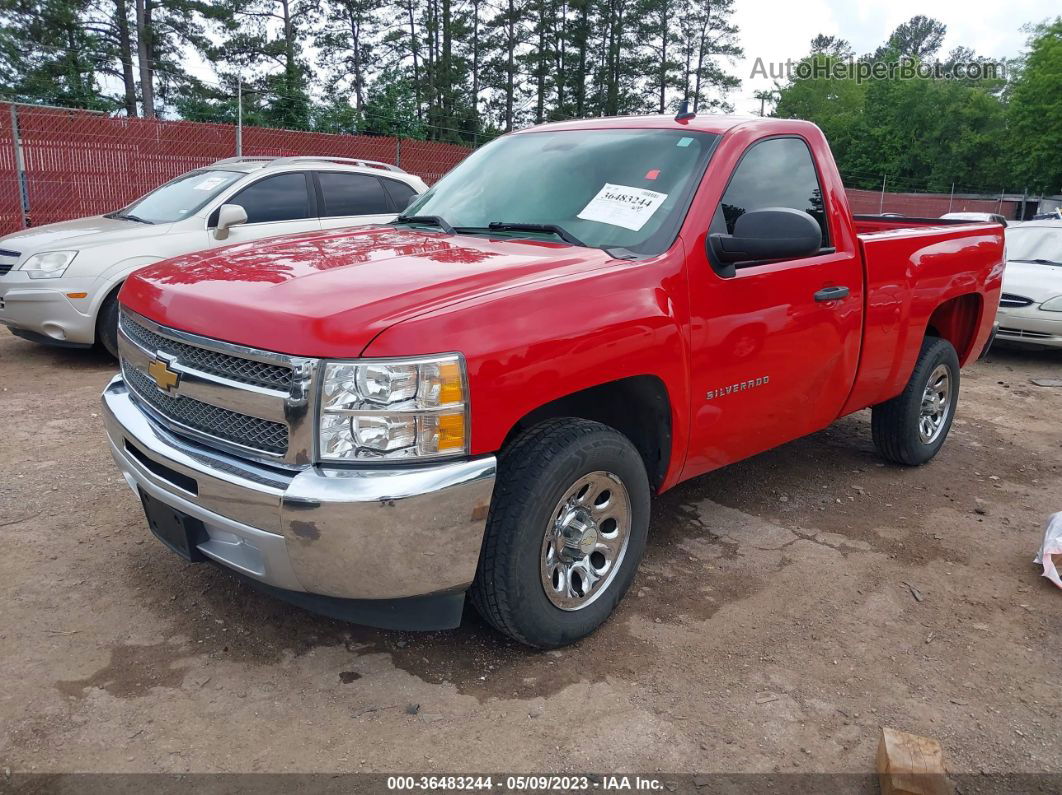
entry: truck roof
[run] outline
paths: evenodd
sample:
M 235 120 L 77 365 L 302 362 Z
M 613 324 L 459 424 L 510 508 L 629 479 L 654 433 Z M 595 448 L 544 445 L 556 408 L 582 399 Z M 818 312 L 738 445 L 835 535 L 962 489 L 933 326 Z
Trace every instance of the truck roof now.
M 604 117 L 549 123 L 519 130 L 517 134 L 541 131 L 591 129 L 620 129 L 641 128 L 689 130 L 721 134 L 737 126 L 747 123 L 789 125 L 794 120 L 784 119 L 774 119 L 756 116 L 744 115 L 700 114 L 690 119 L 679 121 L 671 113 L 661 115 L 643 115 Z

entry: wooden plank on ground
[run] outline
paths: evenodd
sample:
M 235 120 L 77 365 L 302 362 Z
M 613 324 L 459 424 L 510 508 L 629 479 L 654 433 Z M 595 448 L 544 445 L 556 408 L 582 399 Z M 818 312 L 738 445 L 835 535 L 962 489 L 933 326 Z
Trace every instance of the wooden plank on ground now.
M 947 778 L 943 760 L 942 748 L 937 740 L 883 727 L 877 758 L 877 767 L 882 795 L 952 795 L 953 789 Z

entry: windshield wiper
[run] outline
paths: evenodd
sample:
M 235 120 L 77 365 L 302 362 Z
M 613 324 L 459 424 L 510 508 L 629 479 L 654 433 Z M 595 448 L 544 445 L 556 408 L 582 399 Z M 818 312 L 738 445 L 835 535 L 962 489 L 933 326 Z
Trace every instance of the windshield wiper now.
M 542 232 L 553 234 L 569 244 L 582 247 L 588 247 L 588 245 L 570 233 L 561 226 L 554 224 L 525 223 L 494 221 L 488 224 L 489 230 L 504 231 L 519 231 Z
M 412 215 L 414 216 L 399 215 L 396 219 L 396 223 L 403 223 L 429 225 L 438 227 L 448 234 L 456 234 L 456 231 L 452 225 L 440 216 L 434 215 Z
M 1009 261 L 1028 263 L 1050 265 L 1062 265 L 1062 262 L 1051 260 L 1045 258 L 1025 259 L 1012 259 Z
M 105 215 L 104 217 L 128 220 L 139 223 L 151 225 L 154 225 L 155 222 L 142 218 L 134 214 L 123 214 L 116 211 Z
M 490 222 L 487 229 L 498 231 L 523 231 L 544 232 L 553 234 L 570 244 L 582 247 L 589 247 L 591 246 L 570 233 L 561 226 L 553 224 L 519 223 L 501 222 Z M 601 249 L 614 258 L 632 260 L 642 259 L 643 255 L 622 247 L 610 247 L 602 246 Z M 476 232 L 477 228 L 458 228 L 459 232 Z

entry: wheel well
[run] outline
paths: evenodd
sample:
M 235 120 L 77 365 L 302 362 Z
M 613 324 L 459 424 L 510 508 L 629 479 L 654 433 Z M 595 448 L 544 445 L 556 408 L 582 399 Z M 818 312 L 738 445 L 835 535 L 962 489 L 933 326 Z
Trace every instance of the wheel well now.
M 672 434 L 670 401 L 664 383 L 656 376 L 635 376 L 595 386 L 560 398 L 543 405 L 528 413 L 515 424 L 506 437 L 502 447 L 508 446 L 523 431 L 546 420 L 561 417 L 575 417 L 600 422 L 624 434 L 634 445 L 641 455 L 652 486 L 658 489 L 666 474 L 670 458 Z
M 957 352 L 960 362 L 966 362 L 971 352 L 976 336 L 982 309 L 982 298 L 976 292 L 955 297 L 943 303 L 934 311 L 929 320 L 926 335 L 938 337 L 949 341 Z
M 109 300 L 116 297 L 124 283 L 124 279 L 112 287 L 98 306 L 94 323 L 94 330 L 97 344 L 99 341 L 99 330 L 100 318 L 102 310 Z
M 119 282 L 110 289 L 99 305 L 100 309 L 111 299 L 116 297 L 118 292 L 119 292 L 124 284 L 124 280 Z

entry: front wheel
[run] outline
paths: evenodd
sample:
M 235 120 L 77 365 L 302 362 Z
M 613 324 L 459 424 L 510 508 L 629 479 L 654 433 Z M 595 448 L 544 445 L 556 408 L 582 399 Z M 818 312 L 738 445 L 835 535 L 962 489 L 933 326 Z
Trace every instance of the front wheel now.
M 525 432 L 502 455 L 478 570 L 471 594 L 476 608 L 493 627 L 525 644 L 542 649 L 567 645 L 593 632 L 609 616 L 631 584 L 644 550 L 648 527 L 650 491 L 644 464 L 637 450 L 625 436 L 602 424 L 578 419 L 550 420 Z
M 953 421 L 959 393 L 959 362 L 954 348 L 947 340 L 928 336 L 923 343 L 919 357 L 905 390 L 899 396 L 872 408 L 872 431 L 874 443 L 882 456 L 893 462 L 906 465 L 920 465 L 934 457 L 944 443 Z

